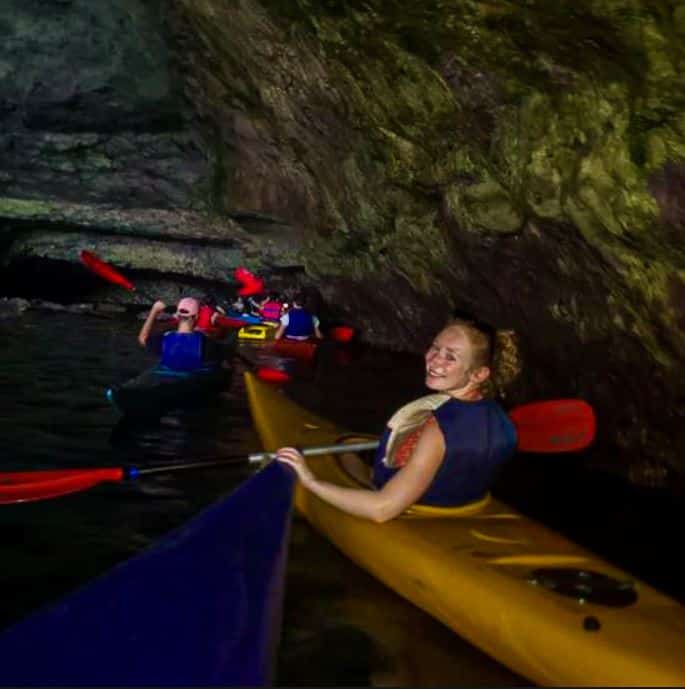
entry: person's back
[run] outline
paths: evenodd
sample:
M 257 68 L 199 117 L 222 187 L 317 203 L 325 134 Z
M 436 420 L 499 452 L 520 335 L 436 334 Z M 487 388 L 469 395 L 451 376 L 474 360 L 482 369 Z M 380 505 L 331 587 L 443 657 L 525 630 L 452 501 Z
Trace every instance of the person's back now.
M 280 325 L 275 335 L 276 340 L 282 337 L 295 340 L 305 340 L 312 337 L 321 338 L 322 336 L 319 327 L 319 319 L 304 307 L 302 296 L 298 295 L 293 299 L 290 309 L 280 317 Z
M 160 365 L 175 371 L 189 372 L 202 368 L 204 364 L 205 336 L 201 331 L 187 332 L 175 332 L 166 332 L 162 340 L 162 347 Z
M 282 307 L 282 303 L 278 297 L 278 295 L 272 294 L 261 304 L 259 312 L 261 316 L 266 320 L 277 321 L 280 319 Z
M 162 349 L 160 365 L 175 371 L 189 372 L 202 368 L 204 364 L 204 349 L 205 337 L 201 331 L 196 331 L 200 307 L 198 300 L 187 296 L 179 301 L 175 314 L 178 321 L 177 331 L 165 333 L 162 343 Z
M 287 315 L 288 321 L 284 334 L 286 338 L 297 339 L 305 339 L 311 337 L 314 331 L 314 321 L 312 315 L 308 311 L 303 308 L 294 307 Z
M 199 331 L 194 331 L 200 308 L 199 302 L 195 298 L 187 297 L 181 299 L 178 303 L 175 315 L 177 322 L 177 329 L 164 335 L 162 339 L 160 365 L 175 371 L 192 371 L 204 367 L 204 354 L 205 336 Z M 166 305 L 161 301 L 157 301 L 153 306 L 139 334 L 138 339 L 141 345 L 145 346 L 149 337 L 152 326 L 157 316 L 165 309 Z

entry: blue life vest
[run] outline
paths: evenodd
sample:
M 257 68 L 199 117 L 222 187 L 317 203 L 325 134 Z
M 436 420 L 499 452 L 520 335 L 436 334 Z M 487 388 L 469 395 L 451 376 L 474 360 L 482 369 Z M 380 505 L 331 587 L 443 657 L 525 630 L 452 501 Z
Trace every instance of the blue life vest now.
M 289 321 L 284 333 L 285 337 L 308 337 L 314 334 L 314 321 L 312 315 L 304 309 L 300 308 L 293 308 L 288 313 Z
M 455 507 L 481 499 L 486 495 L 495 477 L 497 469 L 514 454 L 517 441 L 515 429 L 512 422 L 497 402 L 490 400 L 467 402 L 451 398 L 433 412 L 445 441 L 446 451 L 442 462 L 431 484 L 417 502 L 426 505 L 446 507 Z M 386 428 L 375 456 L 373 468 L 373 483 L 379 490 L 400 468 L 386 467 L 381 461 L 385 455 L 385 448 L 391 432 Z
M 162 339 L 162 348 L 160 364 L 170 369 L 178 371 L 193 371 L 203 367 L 204 346 L 205 336 L 199 332 L 185 333 L 167 332 Z

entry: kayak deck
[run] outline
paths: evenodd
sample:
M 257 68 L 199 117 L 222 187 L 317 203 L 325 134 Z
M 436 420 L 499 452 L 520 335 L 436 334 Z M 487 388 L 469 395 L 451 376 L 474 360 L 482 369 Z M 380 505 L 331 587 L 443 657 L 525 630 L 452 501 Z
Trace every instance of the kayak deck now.
M 128 561 L 44 611 L 39 612 L 0 634 L 0 686 L 260 686 L 270 683 L 275 652 L 279 636 L 293 485 L 292 474 L 274 463 L 242 484 L 238 489 L 140 555 Z
M 312 525 L 361 567 L 512 670 L 541 685 L 676 686 L 685 684 L 685 617 L 681 604 L 493 498 L 460 509 L 412 508 L 403 516 L 381 525 L 343 513 L 297 485 L 296 504 Z M 288 400 L 281 392 L 246 373 L 246 386 L 255 424 L 265 449 L 272 451 L 283 445 L 306 446 L 339 443 L 345 431 Z M 343 468 L 340 456 L 328 455 L 307 462 L 317 478 L 352 488 L 359 485 Z
M 217 394 L 226 386 L 231 374 L 230 369 L 225 369 L 220 366 L 208 367 L 192 372 L 174 371 L 156 366 L 120 385 L 113 386 L 106 391 L 106 397 L 114 407 L 124 415 L 141 417 L 158 416 L 174 408 L 191 406 L 208 399 Z
M 260 324 L 255 325 L 246 325 L 240 328 L 238 332 L 238 338 L 242 340 L 254 340 L 261 341 L 273 339 L 276 331 L 276 325 Z

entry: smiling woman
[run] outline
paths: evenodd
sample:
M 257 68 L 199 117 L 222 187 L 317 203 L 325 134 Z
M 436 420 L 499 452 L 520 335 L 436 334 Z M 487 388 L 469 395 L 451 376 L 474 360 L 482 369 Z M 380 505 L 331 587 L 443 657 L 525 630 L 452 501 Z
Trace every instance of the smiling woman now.
M 492 333 L 482 325 L 466 320 L 453 320 L 437 335 L 425 355 L 425 384 L 434 394 L 419 399 L 400 409 L 389 421 L 374 460 L 369 489 L 350 489 L 316 479 L 299 451 L 290 447 L 280 448 L 277 459 L 293 466 L 304 486 L 322 499 L 351 514 L 380 522 L 395 518 L 413 504 L 453 507 L 476 501 L 485 496 L 498 470 L 513 454 L 516 447 L 516 434 L 513 424 L 496 401 L 490 398 L 496 389 L 510 382 L 520 371 L 513 332 Z

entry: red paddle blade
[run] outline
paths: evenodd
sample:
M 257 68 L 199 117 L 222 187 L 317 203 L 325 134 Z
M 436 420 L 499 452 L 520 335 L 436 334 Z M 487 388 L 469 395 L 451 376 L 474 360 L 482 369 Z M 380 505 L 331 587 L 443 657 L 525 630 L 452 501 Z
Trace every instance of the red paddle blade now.
M 335 341 L 342 343 L 350 342 L 353 337 L 355 333 L 354 329 L 348 326 L 336 326 L 331 329 L 329 333 L 330 338 Z
M 596 420 L 594 411 L 588 403 L 578 399 L 560 399 L 524 404 L 513 409 L 508 413 L 516 428 L 518 436 L 518 449 L 527 452 L 552 453 L 576 451 L 586 448 L 593 442 L 596 430 Z
M 262 293 L 264 290 L 264 282 L 249 270 L 242 266 L 238 266 L 234 271 L 234 278 L 242 285 L 238 292 L 239 296 L 250 296 Z
M 260 279 L 254 279 L 249 281 L 244 282 L 242 287 L 238 291 L 239 296 L 250 296 L 260 294 L 264 292 L 264 282 Z
M 256 279 L 256 276 L 249 270 L 242 266 L 237 266 L 234 271 L 234 279 L 243 284 Z
M 103 261 L 95 254 L 87 250 L 83 250 L 80 256 L 82 263 L 90 270 L 107 281 L 125 288 L 131 291 L 135 291 L 135 286 L 121 274 L 111 266 Z
M 256 374 L 258 378 L 266 382 L 277 383 L 284 383 L 290 380 L 290 375 L 281 370 L 267 367 L 260 367 Z
M 76 469 L 5 473 L 0 475 L 0 504 L 7 504 L 25 502 L 57 497 L 86 489 L 105 481 L 121 481 L 124 476 L 123 468 L 100 468 L 98 469 Z

